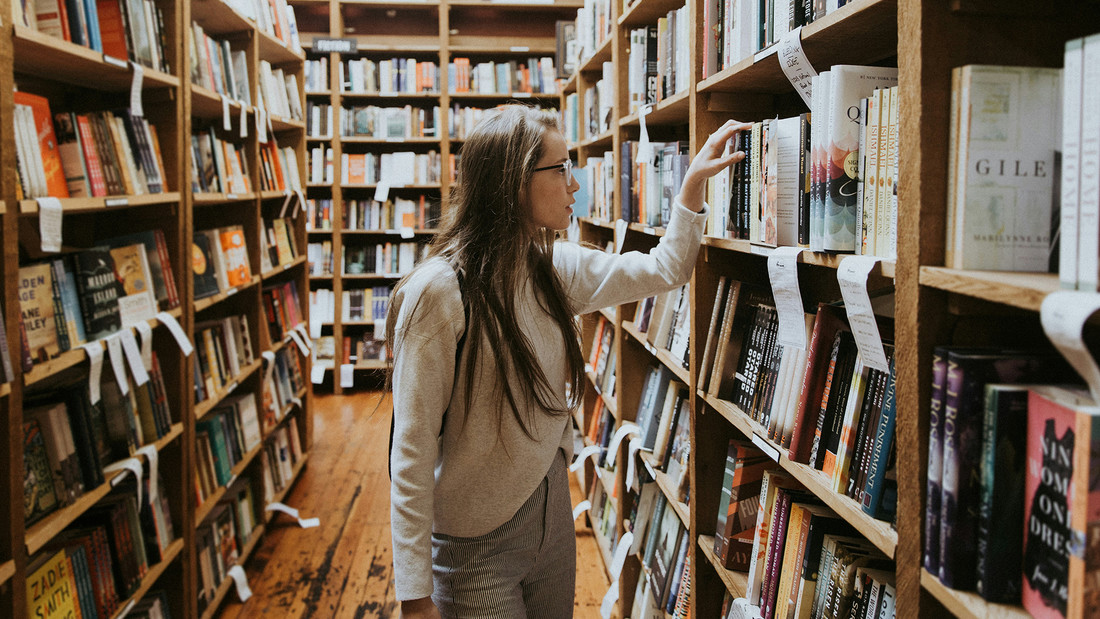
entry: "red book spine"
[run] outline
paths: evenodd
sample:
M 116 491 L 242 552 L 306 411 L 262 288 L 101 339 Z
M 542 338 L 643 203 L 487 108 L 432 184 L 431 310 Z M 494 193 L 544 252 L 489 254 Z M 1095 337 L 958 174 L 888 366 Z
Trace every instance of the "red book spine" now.
M 156 228 L 155 233 L 156 245 L 163 271 L 163 277 L 168 296 L 169 305 L 173 308 L 178 306 L 180 302 L 174 276 L 163 230 Z
M 94 197 L 107 196 L 106 184 L 102 167 L 95 144 L 95 138 L 90 125 L 88 117 L 84 115 L 76 115 L 76 122 L 80 135 L 80 142 L 89 176 L 91 190 Z

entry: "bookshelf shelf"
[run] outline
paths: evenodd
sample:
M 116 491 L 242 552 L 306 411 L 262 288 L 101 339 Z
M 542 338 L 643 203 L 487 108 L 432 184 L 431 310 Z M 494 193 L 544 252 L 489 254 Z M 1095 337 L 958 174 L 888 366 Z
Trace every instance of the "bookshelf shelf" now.
M 329 274 L 330 275 L 310 275 L 309 277 L 310 281 L 330 281 L 333 279 L 333 275 Z
M 194 307 L 194 311 L 196 314 L 215 306 L 235 295 L 251 288 L 259 284 L 261 280 L 258 275 L 253 275 L 249 283 L 243 285 L 230 288 L 223 292 L 202 299 L 195 302 Z
M 898 55 L 898 13 L 896 0 L 856 0 L 802 28 L 802 45 L 807 57 L 816 69 L 820 71 L 837 64 L 870 64 Z M 776 45 L 738 62 L 731 67 L 699 82 L 698 91 L 710 93 L 732 91 L 777 94 L 792 92 L 792 87 L 780 68 L 775 52 Z
M 259 193 L 259 198 L 262 200 L 285 199 L 289 196 L 294 195 L 280 190 L 267 190 Z M 290 204 L 294 203 L 293 198 Z
M 229 592 L 234 586 L 234 582 L 233 578 L 227 576 L 219 585 L 211 601 L 201 616 L 202 619 L 212 619 L 225 599 Z M 253 529 L 252 534 L 247 542 L 240 551 L 236 565 L 243 567 L 257 547 L 265 532 L 265 525 L 259 524 Z
M 661 237 L 665 235 L 665 229 L 661 227 L 652 227 L 639 223 L 628 223 L 628 229 L 633 231 L 652 236 Z
M 224 35 L 252 30 L 253 26 L 252 22 L 221 0 L 194 0 L 191 4 L 191 14 L 192 20 L 200 24 L 208 35 L 215 35 L 223 39 Z
M 602 133 L 579 143 L 578 146 L 586 149 L 607 148 L 611 147 L 613 144 L 615 132 L 612 128 Z
M 87 354 L 83 348 L 77 348 L 65 352 L 58 356 L 43 363 L 36 364 L 30 372 L 24 373 L 24 384 L 29 386 L 81 363 L 87 358 Z M 183 312 L 179 307 L 168 311 L 170 315 L 179 320 Z M 147 321 L 150 327 L 156 328 L 160 324 L 159 320 L 154 318 Z
M 600 552 L 601 558 L 603 559 L 605 570 L 609 572 L 612 564 L 612 556 L 611 541 L 601 532 L 597 523 L 590 517 L 591 525 L 591 530 Z
M 387 369 L 387 362 L 380 360 L 367 360 L 363 361 L 359 361 L 354 367 L 355 370 L 383 370 Z
M 855 528 L 889 558 L 894 558 L 898 543 L 897 532 L 886 522 L 881 521 L 864 514 L 860 506 L 853 499 L 835 492 L 831 489 L 831 479 L 822 472 L 792 461 L 787 457 L 786 450 L 767 439 L 767 430 L 760 424 L 751 418 L 730 402 L 711 397 L 700 392 L 699 394 L 710 407 L 714 409 L 742 432 L 745 436 L 766 442 L 779 453 L 778 464 Z
M 590 57 L 581 61 L 580 65 L 579 72 L 584 73 L 601 73 L 603 62 L 607 62 L 612 61 L 612 44 L 615 36 L 608 36 L 605 40 L 599 43 L 597 48 Z
M 275 132 L 300 131 L 304 131 L 306 127 L 306 124 L 304 120 L 298 120 L 290 118 L 275 116 L 271 117 L 272 130 Z
M 942 604 L 957 617 L 964 619 L 1029 619 L 1032 615 L 1019 606 L 989 603 L 975 593 L 955 590 L 942 585 L 939 579 L 923 568 L 920 575 L 921 585 L 929 592 Z
M 196 528 L 201 527 L 216 505 L 225 496 L 227 489 L 234 484 L 242 473 L 264 449 L 264 441 L 260 443 L 246 454 L 231 468 L 229 480 L 226 484 L 218 487 L 196 508 L 194 524 Z
M 452 100 L 463 101 L 474 101 L 479 100 L 483 101 L 504 102 L 511 100 L 536 100 L 557 101 L 561 95 L 554 93 L 527 93 L 523 92 L 515 93 L 479 93 L 466 92 L 462 93 L 452 93 L 449 95 Z
M 476 36 L 451 36 L 449 50 L 450 54 L 473 54 L 480 55 L 491 54 L 496 56 L 507 55 L 551 55 L 555 53 L 555 41 L 553 37 L 492 37 L 492 43 L 486 44 L 486 37 Z
M 263 364 L 262 360 L 257 360 L 240 370 L 242 371 L 235 377 L 224 387 L 218 390 L 211 396 L 206 399 L 196 403 L 194 413 L 197 420 L 203 418 L 223 400 L 234 392 L 240 385 L 251 377 L 255 372 L 261 368 Z
M 651 25 L 656 23 L 659 18 L 663 17 L 670 11 L 678 9 L 684 6 L 684 2 L 677 0 L 638 0 L 623 13 L 618 19 L 618 26 L 623 27 L 631 27 Z
M 179 203 L 182 195 L 178 192 L 166 192 L 157 194 L 127 195 L 99 197 L 65 198 L 60 199 L 63 212 L 70 213 L 92 212 L 107 210 L 116 210 L 120 208 L 135 207 L 159 204 Z M 37 214 L 39 209 L 37 200 L 20 200 L 19 205 L 19 212 L 24 215 Z
M 306 141 L 312 143 L 329 142 L 333 140 L 333 136 L 330 135 L 326 136 L 316 136 L 306 135 Z
M 255 32 L 258 40 L 260 57 L 268 61 L 273 65 L 279 65 L 300 62 L 304 62 L 305 58 L 304 51 L 295 51 L 290 48 L 280 40 L 269 34 L 260 30 L 256 30 Z
M 325 90 L 321 91 L 306 91 L 305 94 L 308 97 L 317 97 L 321 98 L 326 97 L 331 97 L 333 91 L 329 90 Z M 322 0 L 323 3 L 327 4 L 327 0 Z M 346 95 L 347 93 L 343 93 Z
M 169 545 L 165 550 L 161 561 L 150 567 L 138 588 L 124 603 L 120 604 L 120 609 L 113 617 L 122 618 L 128 615 L 130 609 L 142 599 L 152 588 L 172 563 L 181 555 L 184 545 L 183 538 L 178 538 Z
M 51 79 L 77 86 L 104 91 L 113 91 L 129 89 L 132 82 L 132 69 L 125 63 L 125 59 L 107 61 L 102 53 L 37 31 L 21 25 L 14 25 L 12 40 L 15 72 L 49 76 Z M 180 81 L 177 77 L 143 66 L 143 90 L 179 87 Z
M 490 0 L 459 0 L 448 2 L 448 5 L 454 7 L 484 7 L 488 6 L 504 8 L 512 8 L 535 9 L 539 8 L 548 9 L 560 9 L 565 8 L 574 9 L 583 7 L 583 2 L 572 1 L 564 0 L 536 1 L 525 2 L 521 0 L 508 1 Z
M 0 586 L 2 586 L 8 582 L 13 576 L 15 572 L 15 565 L 14 560 L 8 560 L 0 564 Z
M 659 469 L 659 464 L 651 453 L 638 451 L 638 454 L 644 464 L 657 483 L 659 488 L 680 519 L 685 528 L 689 528 L 691 523 L 689 506 L 679 500 L 677 491 L 668 475 Z
M 223 97 L 229 101 L 230 116 L 234 119 L 239 119 L 242 106 L 246 113 L 254 113 L 254 108 L 228 96 L 192 83 L 190 84 L 191 92 L 191 104 L 192 116 L 204 119 L 221 119 L 224 111 L 222 101 Z
M 578 78 L 578 74 L 574 71 L 561 86 L 562 94 L 569 94 L 577 92 Z
M 346 235 L 375 236 L 399 236 L 402 231 L 394 229 L 372 229 L 368 230 L 362 229 L 344 229 L 341 233 Z M 431 228 L 417 228 L 412 231 L 416 235 L 433 235 L 439 233 L 441 229 Z M 327 233 L 332 231 L 323 231 Z
M 767 257 L 771 253 L 773 248 L 754 244 L 746 240 L 711 237 L 704 237 L 703 245 L 745 254 L 752 254 Z M 805 250 L 800 255 L 800 263 L 808 264 L 833 269 L 838 268 L 840 264 L 849 254 L 834 254 Z M 896 260 L 880 260 L 878 269 L 872 272 L 872 276 L 879 275 L 884 278 L 891 279 L 895 278 Z
M 603 401 L 605 406 L 612 414 L 615 419 L 620 419 L 616 403 L 614 397 L 604 397 L 600 390 L 597 376 L 591 369 L 587 369 L 586 372 L 589 381 L 593 386 L 597 394 Z
M 583 224 L 612 231 L 616 228 L 614 222 L 590 217 L 585 217 L 580 219 Z
M 287 271 L 304 264 L 308 261 L 306 256 L 301 256 L 283 265 L 274 267 L 261 275 L 261 280 L 267 280 L 278 276 Z
M 400 137 L 384 138 L 364 137 L 342 136 L 340 138 L 341 142 L 349 144 L 440 144 L 440 139 L 432 137 Z
M 256 193 L 248 192 L 250 193 L 195 193 L 193 196 L 193 202 L 196 207 L 201 206 L 219 205 L 231 202 L 250 201 L 256 198 Z
M 688 88 L 658 103 L 646 114 L 646 122 L 648 126 L 665 125 L 685 125 L 690 101 L 690 92 Z M 636 127 L 640 125 L 640 114 L 636 113 L 621 119 L 618 124 L 623 127 Z
M 390 187 L 390 191 L 413 190 L 437 190 L 441 189 L 441 185 L 437 183 L 433 184 L 427 184 L 407 185 L 394 187 Z M 376 189 L 377 184 L 340 184 L 341 189 L 351 190 L 368 189 Z
M 678 363 L 667 350 L 655 347 L 648 342 L 646 334 L 639 331 L 632 321 L 623 321 L 622 326 L 623 330 L 631 336 L 634 340 L 645 348 L 649 353 L 655 357 L 673 373 L 678 379 L 686 384 L 690 383 L 690 375 L 688 369 L 681 367 Z
M 745 597 L 747 593 L 747 573 L 731 571 L 723 567 L 713 551 L 715 540 L 713 536 L 699 535 L 698 540 L 698 546 L 709 561 L 719 577 L 724 584 L 726 589 L 733 598 Z
M 372 36 L 359 36 L 357 49 L 359 53 L 391 54 L 395 53 L 406 54 L 421 54 L 438 53 L 441 48 L 439 36 L 370 35 Z
M 402 274 L 342 274 L 341 278 L 345 280 L 360 280 L 364 281 L 379 280 L 397 280 L 405 276 Z
M 1057 274 L 956 270 L 943 267 L 925 266 L 920 268 L 920 284 L 954 293 L 1034 311 L 1039 311 L 1043 300 L 1047 295 L 1061 289 Z
M 377 92 L 342 91 L 340 95 L 342 99 L 346 99 L 357 100 L 362 99 L 366 100 L 381 99 L 418 100 L 424 100 L 426 101 L 439 99 L 441 93 L 433 92 L 419 92 L 415 93 L 397 92 L 389 92 L 385 93 Z M 408 48 L 403 48 L 406 52 Z

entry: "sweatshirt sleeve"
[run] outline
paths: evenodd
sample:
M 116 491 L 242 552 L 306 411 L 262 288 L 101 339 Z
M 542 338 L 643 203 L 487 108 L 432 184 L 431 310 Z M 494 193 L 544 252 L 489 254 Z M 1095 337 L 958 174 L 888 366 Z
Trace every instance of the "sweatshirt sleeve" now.
M 393 376 L 394 433 L 391 454 L 391 519 L 396 599 L 400 601 L 423 598 L 432 595 L 432 541 L 435 477 L 434 472 L 439 453 L 438 441 L 444 413 L 448 408 L 454 384 L 457 343 L 465 328 L 461 296 L 453 270 L 449 275 L 441 269 L 427 269 L 412 279 L 394 297 L 396 315 Z
M 671 212 L 670 222 L 665 234 L 654 249 L 647 254 L 635 251 L 619 254 L 608 254 L 599 250 L 582 247 L 574 243 L 559 243 L 555 248 L 555 265 L 577 313 L 582 314 L 602 308 L 627 303 L 672 289 L 688 281 L 694 268 L 707 216 L 707 207 L 701 213 L 693 213 L 677 200 Z

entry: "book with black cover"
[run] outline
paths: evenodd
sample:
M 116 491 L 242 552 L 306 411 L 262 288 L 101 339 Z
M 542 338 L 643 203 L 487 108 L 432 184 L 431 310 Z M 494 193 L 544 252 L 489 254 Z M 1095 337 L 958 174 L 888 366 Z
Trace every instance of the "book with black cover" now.
M 82 314 L 84 320 L 86 336 L 89 341 L 100 339 L 118 331 L 122 325 L 118 300 L 126 294 L 121 282 L 116 278 L 114 261 L 107 245 L 84 250 L 73 257 L 73 263 Z

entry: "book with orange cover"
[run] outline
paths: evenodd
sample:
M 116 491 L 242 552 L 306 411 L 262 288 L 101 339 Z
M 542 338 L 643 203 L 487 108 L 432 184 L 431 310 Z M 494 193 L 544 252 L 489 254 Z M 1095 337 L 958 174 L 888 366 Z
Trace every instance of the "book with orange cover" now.
M 247 248 L 243 228 L 239 226 L 232 226 L 219 231 L 219 236 L 221 247 L 225 261 L 227 281 L 230 287 L 241 286 L 249 283 L 252 277 L 250 269 Z
M 34 121 L 34 129 L 41 149 L 47 184 L 48 195 L 52 197 L 65 198 L 70 197 L 56 137 L 54 131 L 53 122 L 48 100 L 44 97 L 21 91 L 17 91 L 12 94 L 15 105 L 26 105 L 32 109 Z

